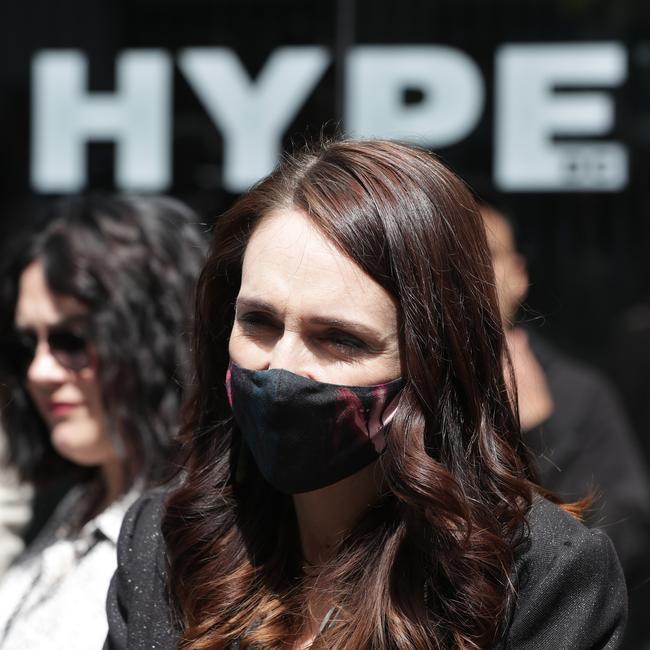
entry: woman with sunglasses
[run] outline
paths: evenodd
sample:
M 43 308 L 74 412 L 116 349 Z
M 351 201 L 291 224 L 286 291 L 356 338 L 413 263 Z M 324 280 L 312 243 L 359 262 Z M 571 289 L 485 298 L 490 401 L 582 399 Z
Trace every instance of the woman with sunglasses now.
M 156 493 L 139 500 L 126 517 L 118 549 L 118 568 L 108 596 L 109 648 L 392 650 L 618 648 L 621 642 L 626 608 L 625 586 L 612 544 L 602 532 L 586 530 L 568 511 L 545 499 L 533 481 L 502 368 L 505 347 L 489 253 L 480 214 L 465 185 L 428 152 L 388 141 L 344 141 L 289 158 L 217 220 L 208 258 L 198 284 L 193 353 L 197 376 L 182 432 L 186 454 L 180 481 L 167 495 Z
M 100 648 L 106 632 L 104 607 L 107 587 L 115 566 L 115 546 L 123 514 L 142 490 L 166 472 L 185 377 L 187 344 L 184 334 L 195 279 L 202 260 L 202 242 L 194 214 L 182 204 L 167 198 L 99 197 L 63 199 L 52 206 L 44 224 L 19 245 L 13 242 L 14 258 L 7 262 L 0 278 L 1 355 L 0 407 L 13 461 L 23 478 L 42 490 L 63 475 L 75 483 L 40 533 L 0 582 L 0 648 L 5 649 Z

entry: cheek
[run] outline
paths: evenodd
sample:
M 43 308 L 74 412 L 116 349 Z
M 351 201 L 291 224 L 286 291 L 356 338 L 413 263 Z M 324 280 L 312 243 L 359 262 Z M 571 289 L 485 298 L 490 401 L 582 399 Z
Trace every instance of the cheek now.
M 228 347 L 229 355 L 232 361 L 236 364 L 242 367 L 252 369 L 263 369 L 268 355 L 253 341 L 248 337 L 241 333 L 236 323 L 232 329 Z
M 23 385 L 25 391 L 30 398 L 35 402 L 39 402 L 39 392 L 40 392 L 32 382 L 28 380 L 24 380 Z
M 339 383 L 351 385 L 366 386 L 381 384 L 394 380 L 402 375 L 399 355 L 396 353 L 387 353 L 381 356 L 354 364 L 346 364 L 332 369 L 332 376 L 328 381 L 331 383 Z
M 402 360 L 399 348 L 396 349 L 390 356 L 386 364 L 387 374 L 390 374 L 391 378 L 395 378 L 403 376 Z
M 87 413 L 76 418 L 55 424 L 51 432 L 52 444 L 61 456 L 79 465 L 101 465 L 117 457 L 110 437 L 101 424 L 97 419 Z
M 495 278 L 495 281 L 497 285 L 497 290 L 499 291 L 502 284 L 507 277 L 507 273 L 506 269 L 503 264 L 504 263 L 498 262 L 494 262 L 493 267 L 494 274 Z
M 24 384 L 25 391 L 42 418 L 47 422 L 49 421 L 50 417 L 47 411 L 46 404 L 49 398 L 49 394 L 41 390 L 31 382 L 27 381 Z
M 78 376 L 77 386 L 78 390 L 82 393 L 84 402 L 88 411 L 90 417 L 99 421 L 102 421 L 104 417 L 104 407 L 100 383 L 95 370 L 91 368 L 81 370 Z

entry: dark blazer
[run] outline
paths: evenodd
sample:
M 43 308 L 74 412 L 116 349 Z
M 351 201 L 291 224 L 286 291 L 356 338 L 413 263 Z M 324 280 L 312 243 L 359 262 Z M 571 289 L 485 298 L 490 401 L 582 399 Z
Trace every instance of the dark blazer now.
M 529 339 L 532 351 L 542 366 L 555 407 L 553 414 L 542 425 L 524 433 L 524 440 L 536 456 L 539 483 L 567 501 L 577 500 L 591 494 L 596 495 L 586 523 L 604 529 L 613 542 L 626 577 L 630 606 L 625 649 L 650 648 L 650 525 L 650 476 L 638 443 L 615 389 L 597 369 L 565 354 L 543 338 L 535 331 L 529 331 Z
M 529 338 L 532 351 L 542 366 L 555 407 L 554 414 L 540 426 L 524 434 L 525 442 L 535 453 L 540 484 L 569 501 L 577 500 L 595 492 L 598 496 L 587 524 L 604 528 L 614 544 L 629 586 L 633 589 L 650 578 L 650 563 L 648 551 L 650 544 L 650 480 L 642 455 L 613 386 L 595 369 L 566 355 L 532 331 Z
M 500 650 L 560 650 L 615 649 L 620 647 L 627 613 L 626 589 L 621 569 L 611 542 L 603 532 L 586 528 L 554 504 L 538 497 L 534 503 L 529 519 L 530 535 L 528 544 L 520 552 L 514 569 L 519 595 L 505 634 L 496 647 Z M 118 547 L 118 568 L 112 580 L 107 601 L 109 631 L 104 649 L 154 650 L 175 648 L 179 636 L 165 593 L 164 544 L 160 530 L 164 493 L 158 491 L 145 496 L 133 505 L 124 521 Z

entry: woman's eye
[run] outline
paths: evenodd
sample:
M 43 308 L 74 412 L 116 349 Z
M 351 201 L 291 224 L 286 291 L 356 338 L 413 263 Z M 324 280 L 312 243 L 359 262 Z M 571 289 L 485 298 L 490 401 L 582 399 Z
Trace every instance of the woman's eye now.
M 237 317 L 238 322 L 243 329 L 253 330 L 264 329 L 278 329 L 280 326 L 272 319 L 267 315 L 253 312 L 244 314 Z
M 333 333 L 334 334 L 328 334 L 325 338 L 326 341 L 338 349 L 349 354 L 352 353 L 364 352 L 368 350 L 368 346 L 364 342 L 357 338 L 349 335 Z

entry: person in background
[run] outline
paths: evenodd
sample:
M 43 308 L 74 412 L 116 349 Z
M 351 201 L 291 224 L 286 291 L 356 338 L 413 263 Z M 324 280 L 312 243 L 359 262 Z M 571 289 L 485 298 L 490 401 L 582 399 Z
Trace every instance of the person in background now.
M 32 486 L 20 482 L 16 468 L 9 463 L 6 436 L 4 432 L 0 427 L 0 579 L 4 573 L 17 555 L 22 551 L 24 544 L 22 535 L 30 519 L 32 508 Z
M 41 224 L 21 243 L 12 242 L 12 253 L 0 273 L 0 406 L 11 458 L 22 479 L 42 490 L 63 474 L 74 484 L 41 531 L 0 581 L 0 647 L 4 650 L 99 649 L 106 634 L 105 597 L 116 562 L 115 547 L 123 515 L 142 490 L 167 472 L 185 379 L 188 351 L 185 335 L 195 280 L 203 259 L 203 243 L 196 216 L 184 205 L 167 197 L 72 197 L 52 204 Z
M 628 307 L 616 320 L 613 339 L 607 361 L 607 367 L 612 376 L 624 402 L 646 462 L 650 465 L 650 298 L 646 298 Z
M 535 458 L 540 484 L 564 499 L 577 500 L 593 495 L 593 506 L 587 511 L 586 524 L 603 528 L 613 541 L 625 572 L 630 592 L 630 619 L 627 644 L 631 648 L 640 648 L 641 639 L 649 640 L 646 614 L 637 615 L 637 610 L 646 609 L 649 603 L 643 591 L 650 576 L 650 489 L 647 470 L 625 413 L 613 386 L 596 369 L 561 352 L 531 328 L 517 325 L 516 316 L 527 295 L 529 280 L 525 259 L 517 248 L 513 227 L 506 216 L 493 206 L 483 203 L 481 209 L 493 262 L 499 305 L 506 332 L 506 339 L 517 387 L 519 415 L 524 438 Z
M 586 529 L 569 511 L 544 498 L 532 480 L 502 366 L 504 339 L 483 223 L 467 187 L 427 151 L 390 141 L 335 141 L 289 157 L 217 219 L 208 259 L 198 282 L 193 355 L 196 375 L 181 434 L 183 443 L 178 483 L 143 496 L 127 513 L 118 544 L 118 566 L 108 596 L 109 649 L 185 648 L 290 650 L 413 650 L 487 648 L 518 650 L 619 648 L 626 617 L 625 584 L 611 541 L 600 531 Z

